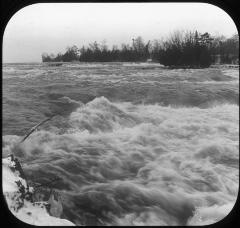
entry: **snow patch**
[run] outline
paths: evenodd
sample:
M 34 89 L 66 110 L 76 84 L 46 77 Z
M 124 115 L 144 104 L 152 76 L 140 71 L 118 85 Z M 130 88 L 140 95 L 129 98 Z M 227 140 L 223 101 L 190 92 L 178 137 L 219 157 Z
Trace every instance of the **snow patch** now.
M 48 212 L 47 209 L 48 202 L 32 202 L 31 195 L 34 191 L 33 187 L 28 186 L 27 182 L 22 176 L 22 171 L 18 168 L 20 167 L 17 159 L 11 155 L 6 158 L 2 159 L 3 182 L 2 183 L 3 189 L 3 193 L 7 203 L 9 209 L 15 217 L 24 222 L 32 225 L 49 226 L 53 225 L 56 226 L 75 226 L 73 223 L 65 219 L 61 219 L 56 217 L 51 216 Z M 50 198 L 52 199 L 52 195 Z

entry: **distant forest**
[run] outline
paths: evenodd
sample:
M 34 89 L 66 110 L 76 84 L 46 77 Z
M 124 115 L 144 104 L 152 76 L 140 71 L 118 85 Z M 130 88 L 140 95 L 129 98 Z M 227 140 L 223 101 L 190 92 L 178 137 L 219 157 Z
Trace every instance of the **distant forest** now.
M 110 50 L 105 41 L 99 43 L 95 42 L 91 43 L 87 46 L 83 46 L 79 48 L 75 45 L 67 48 L 65 53 L 58 53 L 57 55 L 44 53 L 42 55 L 42 62 L 70 62 L 74 61 L 89 62 L 140 62 L 149 61 L 158 62 L 166 66 L 175 67 L 208 67 L 212 64 L 239 64 L 239 36 L 237 34 L 228 39 L 223 36 L 213 37 L 207 32 L 202 34 L 196 31 L 194 32 L 189 31 L 185 32 L 176 31 L 165 39 L 156 40 L 145 42 L 140 36 L 132 40 L 131 44 L 122 44 L 120 48 L 114 44 Z

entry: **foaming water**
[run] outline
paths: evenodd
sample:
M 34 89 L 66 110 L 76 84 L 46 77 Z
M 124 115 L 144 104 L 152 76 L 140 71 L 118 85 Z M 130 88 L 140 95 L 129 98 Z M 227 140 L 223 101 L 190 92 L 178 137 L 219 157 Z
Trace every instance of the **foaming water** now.
M 148 98 L 140 102 L 138 92 L 134 90 L 137 84 L 131 83 L 132 93 L 118 89 L 122 82 L 121 75 L 119 75 L 120 84 L 111 84 L 112 98 L 119 98 L 115 100 L 105 96 L 102 86 L 90 86 L 95 81 L 86 78 L 74 87 L 70 80 L 64 79 L 61 75 L 50 82 L 55 83 L 50 91 L 45 88 L 45 78 L 37 79 L 35 88 L 38 92 L 38 97 L 31 99 L 38 104 L 41 108 L 27 106 L 30 100 L 24 100 L 25 104 L 23 114 L 27 109 L 37 116 L 26 119 L 20 116 L 14 118 L 21 123 L 20 128 L 39 122 L 39 118 L 55 112 L 59 114 L 38 131 L 33 134 L 22 144 L 18 144 L 21 138 L 20 134 L 16 134 L 7 124 L 6 131 L 13 133 L 3 135 L 3 156 L 13 152 L 20 159 L 24 170 L 29 180 L 40 183 L 56 177 L 61 179 L 52 186 L 61 192 L 64 206 L 64 217 L 79 225 L 197 225 L 210 224 L 218 221 L 225 217 L 231 210 L 236 200 L 239 186 L 239 105 L 235 102 L 230 102 L 226 99 L 216 99 L 223 90 L 229 90 L 225 94 L 237 93 L 234 85 L 215 84 L 210 88 L 219 94 L 202 105 L 191 106 L 186 100 L 187 91 L 183 91 L 184 95 L 177 101 L 164 105 L 154 92 L 148 91 Z M 164 95 L 171 100 L 172 92 L 170 83 L 164 90 L 169 92 Z M 14 108 L 9 102 L 4 111 L 9 112 Z M 199 95 L 200 99 L 207 94 L 211 97 L 210 89 Z M 89 90 L 88 92 L 81 88 L 81 83 L 85 84 Z M 63 85 L 70 90 L 68 92 L 60 91 Z M 5 90 L 11 91 L 9 85 Z M 27 90 L 21 93 L 26 96 Z M 7 93 L 8 98 L 13 94 Z M 123 67 L 136 67 L 129 65 Z M 69 75 L 70 79 L 76 77 Z M 25 124 L 20 121 L 25 119 Z
M 218 220 L 225 216 L 232 208 L 224 205 L 234 204 L 238 190 L 238 106 L 229 104 L 216 106 L 207 109 L 162 107 L 158 105 L 134 105 L 130 103 L 113 103 L 103 97 L 95 99 L 71 113 L 68 119 L 69 128 L 62 134 L 57 134 L 52 131 L 40 131 L 31 136 L 24 144 L 16 146 L 16 136 L 7 136 L 3 138 L 5 153 L 14 152 L 22 161 L 26 172 L 30 179 L 42 181 L 52 177 L 60 176 L 61 180 L 55 187 L 62 191 L 66 198 L 64 202 L 69 218 L 74 221 L 81 221 L 88 225 L 92 222 L 96 224 L 137 225 L 165 225 L 181 225 Z M 227 208 L 224 213 L 215 214 L 211 217 L 206 211 L 216 207 Z M 201 219 L 197 217 L 196 213 L 203 214 Z

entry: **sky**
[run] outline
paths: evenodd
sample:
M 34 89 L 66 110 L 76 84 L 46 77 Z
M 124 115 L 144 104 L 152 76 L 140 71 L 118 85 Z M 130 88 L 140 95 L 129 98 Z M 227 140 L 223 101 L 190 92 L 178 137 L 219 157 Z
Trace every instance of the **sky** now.
M 145 41 L 159 39 L 166 37 L 176 30 L 189 30 L 193 31 L 197 30 L 202 33 L 207 32 L 213 35 L 222 35 L 229 37 L 237 33 L 237 29 L 231 17 L 223 10 L 216 6 L 205 3 L 38 3 L 23 8 L 13 15 L 6 26 L 3 38 L 3 63 L 26 62 L 41 62 L 41 54 L 45 52 L 56 54 L 60 52 L 64 52 L 68 46 L 76 45 L 80 47 L 95 41 L 100 42 L 105 40 L 110 48 L 114 44 L 119 46 L 123 43 L 131 43 L 132 39 L 140 35 Z

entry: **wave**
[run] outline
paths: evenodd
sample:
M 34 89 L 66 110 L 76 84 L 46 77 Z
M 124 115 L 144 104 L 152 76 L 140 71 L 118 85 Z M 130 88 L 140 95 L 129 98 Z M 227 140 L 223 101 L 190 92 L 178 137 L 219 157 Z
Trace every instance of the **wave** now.
M 72 112 L 64 117 L 59 116 L 48 126 L 31 135 L 23 144 L 18 144 L 20 137 L 15 135 L 3 136 L 3 156 L 12 152 L 20 159 L 24 170 L 30 180 L 37 182 L 42 182 L 58 176 L 61 180 L 53 185 L 63 196 L 64 201 L 65 215 L 70 221 L 80 225 L 176 225 L 207 224 L 215 222 L 223 218 L 230 211 L 236 200 L 239 185 L 238 181 L 239 161 L 239 106 L 234 104 L 214 104 L 203 109 L 198 107 L 165 106 L 145 104 L 134 104 L 130 102 L 110 102 L 106 97 L 99 97 L 85 104 L 66 97 L 59 97 L 57 102 L 73 106 Z
M 204 225 L 213 224 L 221 220 L 227 215 L 229 214 L 234 206 L 234 204 L 232 203 L 227 203 L 229 204 L 219 205 L 221 206 L 215 205 L 214 205 L 210 207 L 205 207 L 197 208 L 195 212 L 193 217 L 188 221 L 188 225 L 194 226 L 197 225 Z
M 137 118 L 132 115 L 125 112 L 105 98 L 101 97 L 96 99 L 95 99 L 71 114 L 70 117 L 70 122 L 73 127 L 76 128 L 87 130 L 91 132 L 100 132 L 111 131 L 117 127 L 132 127 L 139 122 L 138 118 Z

